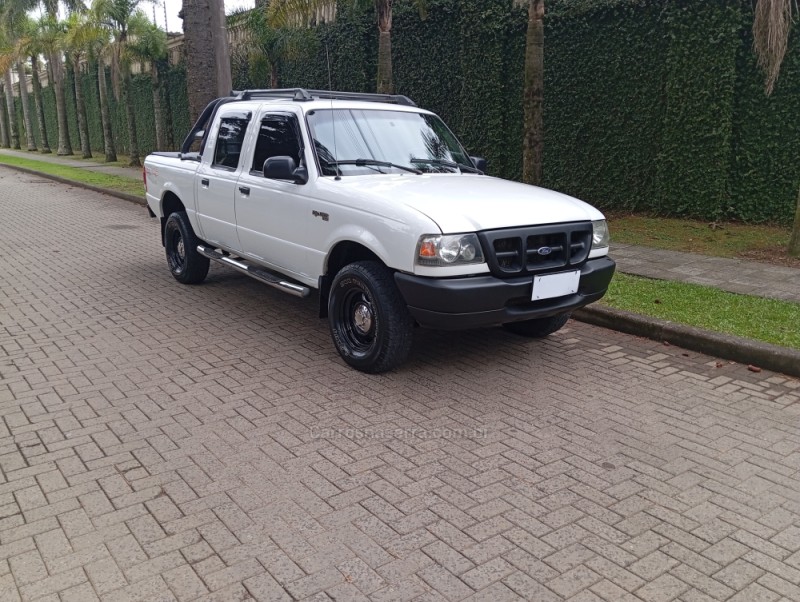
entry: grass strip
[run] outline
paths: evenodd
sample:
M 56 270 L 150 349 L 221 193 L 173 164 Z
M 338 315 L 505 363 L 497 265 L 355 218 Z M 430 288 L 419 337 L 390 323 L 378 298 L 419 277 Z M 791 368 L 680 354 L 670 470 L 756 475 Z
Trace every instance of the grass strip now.
M 761 254 L 767 259 L 771 256 L 785 256 L 791 229 L 772 225 L 756 225 L 736 223 L 712 223 L 696 220 L 616 214 L 612 212 L 608 218 L 613 242 L 637 245 L 722 257 L 743 257 L 752 256 L 757 260 Z
M 617 273 L 614 277 L 608 292 L 601 303 L 616 308 L 696 327 L 774 344 L 800 350 L 800 303 L 769 299 L 732 293 L 700 285 L 650 279 Z
M 144 196 L 144 187 L 141 180 L 106 173 L 91 171 L 84 168 L 75 167 L 13 156 L 0 154 L 0 164 L 22 167 L 42 173 L 52 175 L 76 182 L 139 196 Z

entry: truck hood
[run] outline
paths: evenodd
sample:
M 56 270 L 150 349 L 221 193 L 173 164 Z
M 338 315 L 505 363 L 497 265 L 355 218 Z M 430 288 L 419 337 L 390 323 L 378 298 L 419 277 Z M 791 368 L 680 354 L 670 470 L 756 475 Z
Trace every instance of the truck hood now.
M 603 219 L 603 215 L 587 203 L 554 191 L 506 180 L 474 174 L 432 174 L 418 175 L 351 176 L 343 178 L 341 182 L 359 196 L 392 204 L 403 203 L 432 219 L 444 233 L 458 233 L 518 226 Z

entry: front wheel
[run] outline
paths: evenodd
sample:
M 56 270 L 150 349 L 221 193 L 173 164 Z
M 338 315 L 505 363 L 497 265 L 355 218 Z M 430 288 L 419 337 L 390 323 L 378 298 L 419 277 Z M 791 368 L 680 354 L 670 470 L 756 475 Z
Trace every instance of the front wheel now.
M 343 267 L 333 280 L 328 303 L 330 328 L 335 347 L 345 362 L 355 369 L 369 373 L 379 373 L 391 370 L 405 361 L 411 349 L 413 330 L 413 320 L 395 284 L 392 271 L 377 261 L 359 261 Z
M 543 338 L 559 330 L 566 324 L 570 317 L 570 313 L 554 316 L 509 323 L 503 325 L 504 329 L 519 335 L 535 338 Z
M 199 241 L 193 231 L 186 213 L 183 211 L 172 213 L 165 224 L 164 238 L 167 261 L 171 272 L 175 279 L 184 284 L 194 284 L 201 283 L 206 277 L 209 270 L 210 260 L 199 253 L 197 249 Z

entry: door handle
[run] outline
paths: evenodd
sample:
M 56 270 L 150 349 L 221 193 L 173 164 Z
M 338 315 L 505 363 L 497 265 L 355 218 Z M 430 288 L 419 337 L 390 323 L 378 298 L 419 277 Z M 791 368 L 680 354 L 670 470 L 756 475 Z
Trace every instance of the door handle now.
M 205 187 L 208 187 L 209 185 L 209 180 L 207 179 L 202 179 L 201 181 L 201 185 Z
M 240 186 L 239 189 L 240 193 L 245 196 L 248 196 L 250 193 L 250 188 L 248 187 Z

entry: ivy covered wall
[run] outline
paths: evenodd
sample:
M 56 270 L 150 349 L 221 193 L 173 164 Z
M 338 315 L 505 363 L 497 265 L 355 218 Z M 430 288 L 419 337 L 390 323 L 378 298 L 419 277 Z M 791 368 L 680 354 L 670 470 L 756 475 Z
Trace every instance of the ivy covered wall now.
M 770 98 L 766 97 L 752 51 L 752 0 L 548 0 L 545 35 L 545 185 L 608 209 L 635 210 L 708 219 L 731 218 L 754 222 L 790 222 L 800 182 L 800 28 L 796 25 L 778 85 Z M 429 0 L 425 21 L 409 2 L 395 2 L 393 35 L 395 89 L 441 115 L 473 154 L 488 157 L 491 175 L 520 179 L 523 125 L 522 86 L 527 13 L 509 0 Z M 371 12 L 354 13 L 343 2 L 336 23 L 321 25 L 315 31 L 318 42 L 307 56 L 284 64 L 279 74 L 281 87 L 329 88 L 329 75 L 334 89 L 374 92 L 378 34 Z M 148 75 L 133 78 L 141 151 L 154 150 L 153 109 Z M 176 142 L 181 141 L 189 127 L 183 69 L 174 67 L 167 76 Z M 123 107 L 111 96 L 118 151 L 128 148 Z M 266 81 L 251 81 L 246 66 L 236 64 L 234 88 L 267 87 Z M 54 150 L 57 134 L 52 90 L 46 90 L 49 138 Z M 98 109 L 89 109 L 93 149 L 102 149 Z M 97 107 L 96 77 L 82 75 L 88 106 Z M 78 148 L 77 127 L 72 125 L 73 145 Z M 71 125 L 76 123 L 70 94 Z

